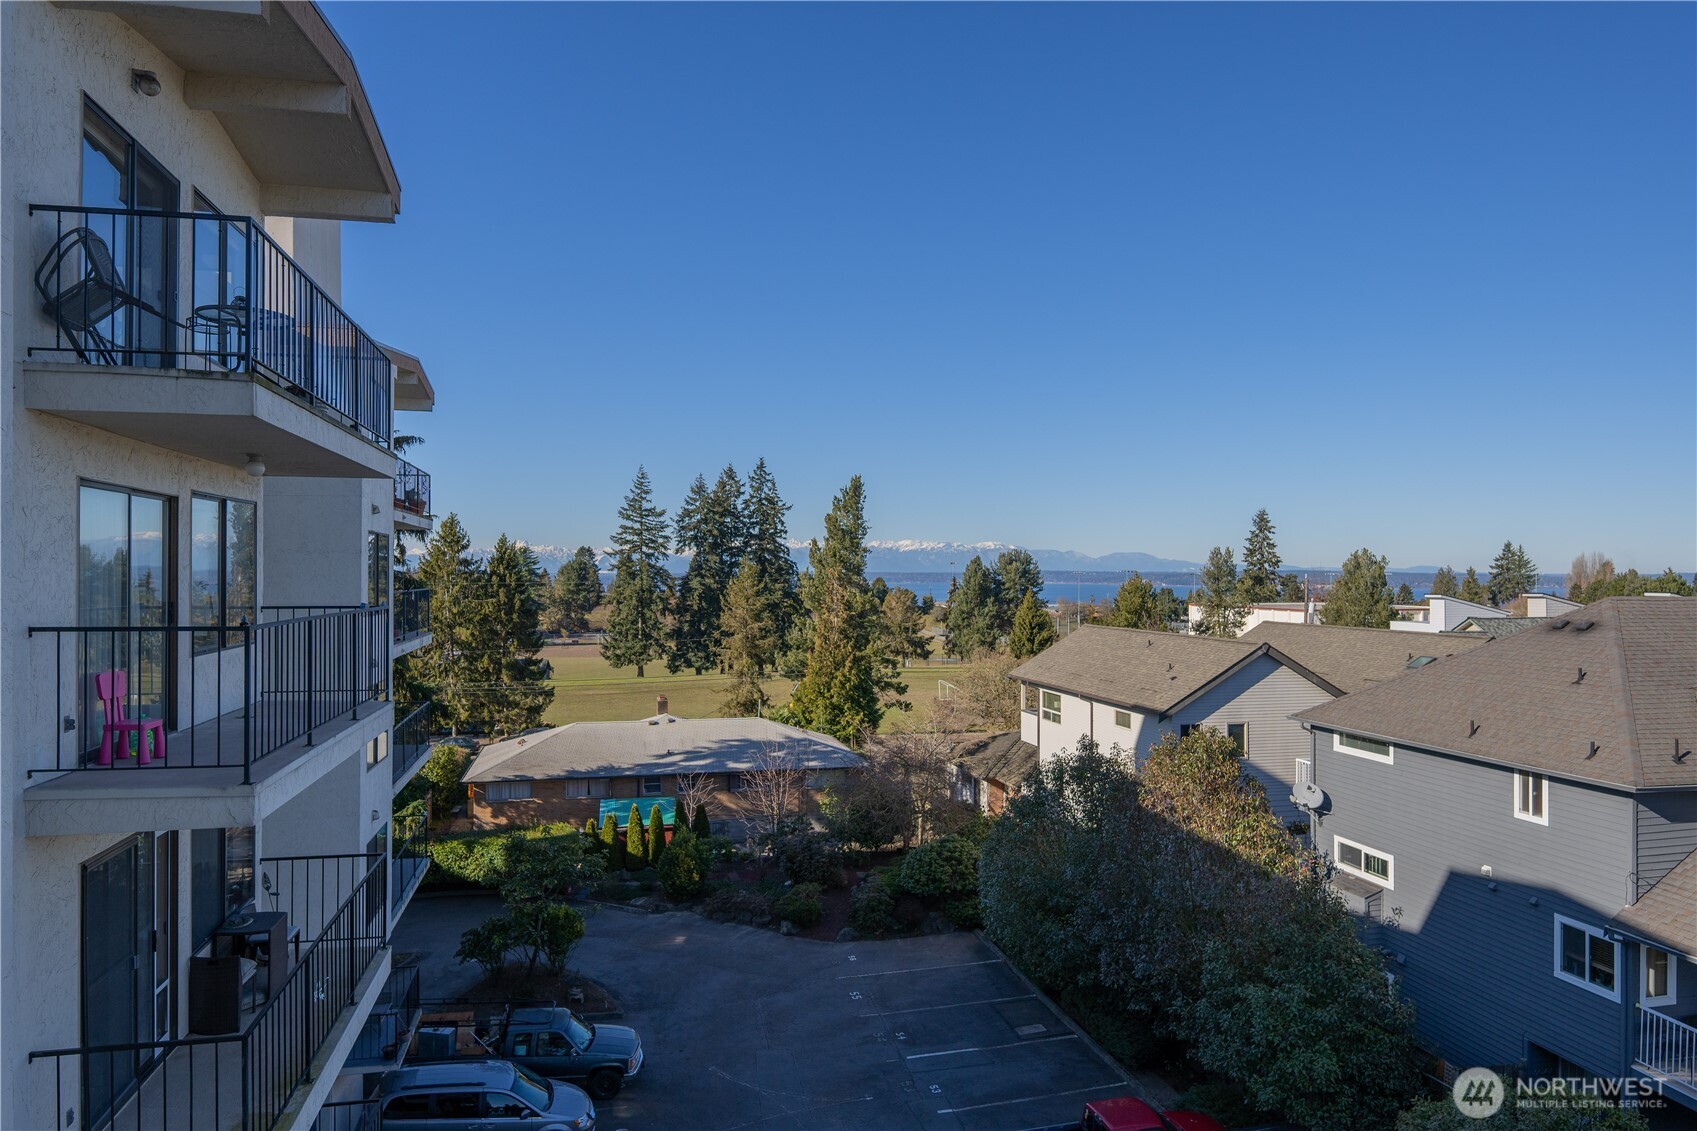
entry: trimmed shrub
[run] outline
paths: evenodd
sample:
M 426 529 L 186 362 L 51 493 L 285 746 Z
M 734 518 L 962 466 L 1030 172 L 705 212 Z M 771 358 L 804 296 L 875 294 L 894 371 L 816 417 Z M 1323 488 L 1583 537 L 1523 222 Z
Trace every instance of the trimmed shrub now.
M 813 883 L 798 883 L 774 901 L 771 906 L 772 915 L 783 920 L 788 920 L 803 929 L 816 925 L 823 917 L 820 885 Z
M 978 895 L 970 895 L 946 901 L 941 908 L 944 914 L 957 929 L 974 930 L 983 927 L 983 914 Z
M 704 885 L 707 872 L 707 848 L 687 827 L 680 826 L 661 855 L 658 868 L 659 880 L 667 895 L 674 900 L 687 900 L 699 895 Z
M 979 846 L 971 840 L 957 836 L 947 836 L 918 846 L 908 853 L 901 866 L 901 886 L 905 891 L 923 898 L 942 900 L 976 893 L 979 855 Z
M 594 818 L 586 818 L 583 830 L 584 835 L 596 841 L 598 846 L 600 843 L 600 833 L 599 826 Z
M 645 866 L 647 858 L 646 838 L 642 821 L 637 805 L 633 802 L 628 813 L 624 843 L 626 869 L 640 869 Z
M 869 879 L 854 889 L 850 896 L 850 924 L 856 932 L 865 937 L 880 937 L 895 929 L 895 900 L 889 889 L 881 879 L 875 877 Z
M 658 863 L 667 843 L 661 807 L 656 803 L 650 808 L 647 830 L 647 861 L 650 867 L 658 868 Z
M 713 892 L 703 903 L 701 912 L 711 918 L 729 920 L 736 920 L 746 913 L 755 921 L 769 920 L 772 914 L 772 905 L 766 897 L 756 892 L 731 888 Z
M 1134 1069 L 1152 1066 L 1159 1058 L 1161 1043 L 1154 1033 L 1154 1019 L 1146 1012 L 1125 1010 L 1112 1000 L 1114 995 L 1099 985 L 1069 985 L 1059 996 L 1059 1003 L 1064 1011 L 1074 1018 L 1108 1053 L 1127 1068 Z
M 772 843 L 773 860 L 787 879 L 797 884 L 808 883 L 835 887 L 841 883 L 842 873 L 841 853 L 837 846 L 821 834 L 809 831 L 801 831 L 775 838 Z
M 690 825 L 693 832 L 700 840 L 705 841 L 712 837 L 711 824 L 705 801 L 696 807 L 691 819 Z
M 599 837 L 607 859 L 609 868 L 613 870 L 623 870 L 625 862 L 622 843 L 618 837 L 616 815 L 610 812 L 604 816 L 599 829 Z

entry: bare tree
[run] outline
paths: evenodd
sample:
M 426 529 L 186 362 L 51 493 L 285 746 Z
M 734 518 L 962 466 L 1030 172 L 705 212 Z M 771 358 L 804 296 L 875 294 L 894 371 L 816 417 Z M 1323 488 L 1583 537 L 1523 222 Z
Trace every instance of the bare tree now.
M 678 774 L 675 779 L 675 792 L 679 803 L 684 812 L 679 815 L 680 821 L 686 816 L 692 821 L 699 808 L 706 806 L 711 798 L 717 791 L 714 775 L 700 772 Z
M 867 790 L 874 795 L 899 797 L 903 814 L 900 833 L 904 848 L 923 841 L 938 833 L 941 816 L 957 808 L 950 795 L 955 763 L 961 746 L 962 734 L 953 726 L 954 712 L 938 711 L 929 722 L 903 728 L 890 734 L 867 739 L 865 777 L 875 784 Z
M 1613 561 L 1601 552 L 1592 552 L 1587 554 L 1580 554 L 1573 559 L 1567 579 L 1570 597 L 1578 599 L 1588 587 L 1597 582 L 1606 582 L 1614 577 L 1616 571 Z
M 781 743 L 767 742 L 755 757 L 753 768 L 741 774 L 744 796 L 754 816 L 748 823 L 755 838 L 770 835 L 786 821 L 802 813 L 809 774 L 796 755 Z
M 969 732 L 999 732 L 1017 729 L 1019 722 L 1020 686 L 1006 678 L 1019 662 L 1006 653 L 983 651 L 974 656 L 971 663 L 951 677 L 955 690 L 950 699 L 938 702 L 932 714 L 935 728 L 946 734 Z

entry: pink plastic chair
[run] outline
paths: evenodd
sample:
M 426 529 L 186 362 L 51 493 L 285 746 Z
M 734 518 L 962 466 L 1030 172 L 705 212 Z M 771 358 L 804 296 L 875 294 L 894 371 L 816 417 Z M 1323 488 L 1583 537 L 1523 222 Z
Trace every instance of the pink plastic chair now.
M 138 763 L 147 766 L 151 761 L 149 753 L 149 734 L 153 736 L 152 758 L 163 760 L 165 756 L 165 728 L 163 719 L 127 720 L 125 712 L 124 700 L 127 694 L 127 673 L 121 669 L 95 675 L 95 686 L 105 717 L 98 765 L 111 766 L 113 759 L 113 736 L 118 734 L 120 746 L 119 759 L 129 758 L 129 733 L 138 733 Z

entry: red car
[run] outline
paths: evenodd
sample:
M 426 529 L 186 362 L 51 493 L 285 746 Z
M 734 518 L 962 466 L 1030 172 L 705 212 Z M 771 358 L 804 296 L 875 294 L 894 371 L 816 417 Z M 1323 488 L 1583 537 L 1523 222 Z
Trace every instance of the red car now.
M 1223 1125 L 1211 1117 L 1200 1113 L 1180 1111 L 1160 1112 L 1143 1100 L 1130 1097 L 1116 1097 L 1086 1103 L 1080 1122 L 1083 1131 L 1226 1131 Z

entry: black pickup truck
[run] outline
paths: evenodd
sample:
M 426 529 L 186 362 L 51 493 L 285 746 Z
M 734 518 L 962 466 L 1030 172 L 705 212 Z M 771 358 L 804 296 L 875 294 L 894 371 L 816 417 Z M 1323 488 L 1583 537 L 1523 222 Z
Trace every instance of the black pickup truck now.
M 579 1084 L 597 1100 L 608 1100 L 619 1092 L 625 1081 L 637 1075 L 644 1060 L 639 1036 L 628 1026 L 588 1023 L 567 1009 L 550 1004 L 518 1006 L 505 1003 L 441 1003 L 426 1007 L 407 1057 L 408 1064 L 464 1057 L 496 1057 L 522 1065 L 543 1076 Z

